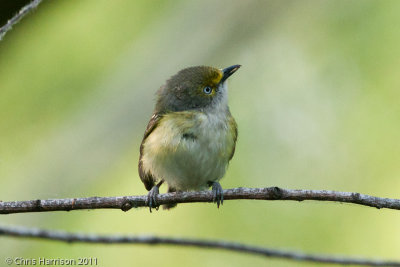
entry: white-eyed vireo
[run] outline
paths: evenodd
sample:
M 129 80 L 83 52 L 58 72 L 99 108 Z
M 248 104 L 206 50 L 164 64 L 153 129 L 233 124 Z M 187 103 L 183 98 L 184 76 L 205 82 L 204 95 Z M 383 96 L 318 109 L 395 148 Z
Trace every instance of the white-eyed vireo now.
M 218 206 L 223 203 L 223 190 L 218 181 L 224 176 L 229 162 L 234 154 L 238 132 L 236 123 L 230 112 L 228 105 L 227 78 L 239 69 L 240 65 L 234 65 L 224 69 L 205 66 L 190 67 L 182 70 L 168 80 L 157 92 L 157 101 L 154 112 L 147 126 L 140 148 L 139 171 L 140 178 L 149 192 L 147 202 L 150 208 L 158 208 L 156 197 L 159 192 L 160 185 L 165 181 L 168 185 L 168 192 L 196 190 L 212 187 L 214 199 Z M 176 205 L 164 205 L 167 209 Z

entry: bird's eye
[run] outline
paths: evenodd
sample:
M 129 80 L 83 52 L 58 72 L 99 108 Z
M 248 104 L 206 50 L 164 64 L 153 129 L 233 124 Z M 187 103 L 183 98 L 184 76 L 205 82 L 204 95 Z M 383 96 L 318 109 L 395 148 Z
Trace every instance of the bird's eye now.
M 208 86 L 206 86 L 205 88 L 204 86 L 203 92 L 206 94 L 211 94 L 212 90 L 212 88 Z

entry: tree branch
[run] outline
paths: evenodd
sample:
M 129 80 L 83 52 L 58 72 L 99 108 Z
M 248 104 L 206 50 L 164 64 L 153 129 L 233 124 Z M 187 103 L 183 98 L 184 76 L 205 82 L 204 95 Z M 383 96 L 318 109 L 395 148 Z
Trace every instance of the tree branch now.
M 40 4 L 42 0 L 33 0 L 33 1 L 26 5 L 22 8 L 20 10 L 16 15 L 9 20 L 8 21 L 5 25 L 0 28 L 0 41 L 1 41 L 7 32 L 12 29 L 13 26 L 17 23 L 25 16 L 34 9 Z
M 265 200 L 283 200 L 302 201 L 307 200 L 328 201 L 349 203 L 378 208 L 384 208 L 400 210 L 400 199 L 383 198 L 357 193 L 322 190 L 299 190 L 285 189 L 277 187 L 270 187 L 268 188 L 237 188 L 224 190 L 224 200 L 242 199 Z M 83 209 L 120 209 L 126 212 L 132 208 L 147 207 L 146 202 L 146 196 L 125 196 L 123 197 L 98 197 L 76 198 L 39 200 L 3 202 L 0 202 L 0 214 L 5 214 L 31 212 L 62 211 L 78 210 Z M 201 191 L 197 192 L 184 192 L 160 194 L 157 198 L 158 204 L 188 203 L 197 202 L 212 202 L 212 195 L 211 191 Z
M 0 226 L 0 236 L 7 236 L 27 238 L 34 238 L 72 243 L 89 243 L 112 244 L 138 244 L 159 245 L 157 244 L 180 246 L 187 246 L 203 248 L 212 248 L 251 254 L 269 257 L 286 259 L 300 261 L 304 261 L 324 263 L 330 263 L 346 265 L 351 264 L 356 265 L 379 266 L 400 266 L 400 262 L 394 261 L 376 260 L 356 258 L 348 258 L 336 256 L 318 255 L 272 249 L 268 248 L 247 245 L 239 243 L 220 240 L 204 240 L 180 238 L 163 237 L 153 236 L 138 236 L 104 235 L 72 233 L 61 231 L 54 231 L 39 229 L 18 227 Z

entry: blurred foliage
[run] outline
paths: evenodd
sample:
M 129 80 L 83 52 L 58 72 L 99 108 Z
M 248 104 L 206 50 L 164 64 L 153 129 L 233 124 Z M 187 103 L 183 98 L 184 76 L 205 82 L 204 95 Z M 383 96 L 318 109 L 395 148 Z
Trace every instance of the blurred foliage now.
M 147 193 L 137 174 L 138 148 L 153 107 L 154 93 L 168 77 L 184 67 L 201 64 L 223 67 L 238 64 L 244 65 L 230 81 L 230 108 L 239 125 L 239 139 L 235 156 L 222 183 L 223 188 L 278 186 L 294 188 L 352 191 L 387 197 L 398 197 L 400 190 L 400 108 L 399 101 L 400 1 L 339 0 L 333 1 L 149 1 L 96 0 L 76 1 L 46 1 L 12 30 L 0 44 L 0 195 L 2 201 L 93 196 L 139 195 Z M 149 212 L 145 209 L 124 212 L 112 210 L 62 212 L 1 216 L 1 223 L 84 232 L 113 233 L 152 233 L 161 235 L 226 239 L 257 245 L 319 253 L 400 259 L 400 212 L 318 202 L 227 201 L 221 209 L 208 204 L 186 204 L 170 211 Z M 309 263 L 297 263 L 224 252 L 169 247 L 85 245 L 71 245 L 40 241 L 3 238 L 0 242 L 2 249 L 0 256 L 40 257 L 57 258 L 98 257 L 100 266 L 213 266 L 230 265 L 309 266 Z

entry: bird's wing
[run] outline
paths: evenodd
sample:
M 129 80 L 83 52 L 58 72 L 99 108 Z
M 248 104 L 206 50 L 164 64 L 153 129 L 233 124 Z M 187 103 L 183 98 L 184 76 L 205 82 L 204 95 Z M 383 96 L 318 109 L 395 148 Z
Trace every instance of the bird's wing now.
M 233 140 L 233 146 L 232 151 L 229 158 L 229 162 L 233 157 L 235 152 L 237 138 L 238 136 L 238 130 L 236 122 L 229 112 L 229 122 L 230 132 L 234 134 L 232 134 Z
M 138 167 L 139 173 L 139 175 L 147 190 L 151 190 L 154 185 L 155 185 L 156 177 L 154 177 L 151 173 L 147 172 L 144 171 L 143 166 L 142 158 L 143 156 L 144 143 L 147 138 L 157 126 L 162 116 L 158 114 L 153 114 L 146 128 L 142 142 L 140 146 L 140 155 Z

